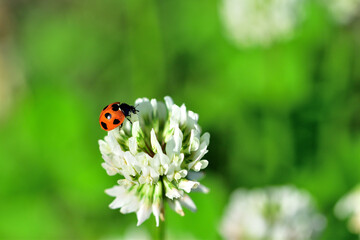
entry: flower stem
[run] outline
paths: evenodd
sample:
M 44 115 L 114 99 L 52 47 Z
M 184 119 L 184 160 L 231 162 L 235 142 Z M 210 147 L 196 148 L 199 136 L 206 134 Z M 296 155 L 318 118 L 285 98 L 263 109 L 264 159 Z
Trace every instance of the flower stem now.
M 165 207 L 164 203 L 165 195 L 165 189 L 164 184 L 161 184 L 161 195 L 160 212 L 160 216 L 159 227 L 157 227 L 157 234 L 156 239 L 160 240 L 164 240 L 165 238 Z M 163 182 L 163 176 L 161 176 L 160 179 L 161 182 Z
M 165 238 L 165 221 L 160 220 L 159 225 L 159 227 L 157 227 L 156 239 L 159 240 L 164 240 Z

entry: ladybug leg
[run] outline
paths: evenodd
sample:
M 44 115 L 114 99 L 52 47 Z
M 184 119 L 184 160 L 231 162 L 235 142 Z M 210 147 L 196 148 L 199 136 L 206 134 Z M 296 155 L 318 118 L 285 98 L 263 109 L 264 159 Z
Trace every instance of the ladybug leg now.
M 127 117 L 126 118 L 132 125 L 132 121 Z
M 121 129 L 123 126 L 123 122 L 120 126 Z

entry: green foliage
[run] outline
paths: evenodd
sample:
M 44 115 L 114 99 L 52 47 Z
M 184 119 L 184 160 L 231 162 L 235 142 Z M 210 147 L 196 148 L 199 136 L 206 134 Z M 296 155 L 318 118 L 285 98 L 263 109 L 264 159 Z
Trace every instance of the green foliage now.
M 8 13 L 13 16 L 14 28 L 13 35 L 22 64 L 17 66 L 25 71 L 25 94 L 15 96 L 11 109 L 3 116 L 0 127 L 0 151 L 2 158 L 0 162 L 0 239 L 95 239 L 121 236 L 128 226 L 136 225 L 136 215 L 123 215 L 107 208 L 112 199 L 103 191 L 116 183 L 117 177 L 108 177 L 100 165 L 102 161 L 97 142 L 107 134 L 99 128 L 98 119 L 101 108 L 110 102 L 118 101 L 132 103 L 138 97 L 160 98 L 169 94 L 177 104 L 185 103 L 188 108 L 200 114 L 200 126 L 211 134 L 210 151 L 206 157 L 210 162 L 204 183 L 212 190 L 208 195 L 190 194 L 198 208 L 198 213 L 187 212 L 184 218 L 167 209 L 166 224 L 168 233 L 177 236 L 190 235 L 200 239 L 219 239 L 218 226 L 231 191 L 239 187 L 259 187 L 268 185 L 292 183 L 311 192 L 318 204 L 318 209 L 328 217 L 328 226 L 322 239 L 354 239 L 346 230 L 345 222 L 337 221 L 333 215 L 333 206 L 340 197 L 360 181 L 360 43 L 358 23 L 343 27 L 335 25 L 327 16 L 324 9 L 314 3 L 307 6 L 305 20 L 291 40 L 265 48 L 257 47 L 238 49 L 225 36 L 220 19 L 217 1 L 99 1 L 40 1 L 29 3 L 22 1 L 9 4 Z M 152 218 L 142 228 L 152 229 L 155 224 Z

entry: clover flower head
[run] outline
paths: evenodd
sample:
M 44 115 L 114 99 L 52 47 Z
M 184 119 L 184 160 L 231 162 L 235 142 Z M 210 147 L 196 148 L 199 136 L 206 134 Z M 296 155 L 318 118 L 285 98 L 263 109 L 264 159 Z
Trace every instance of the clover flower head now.
M 100 150 L 104 161 L 102 165 L 109 175 L 114 175 L 118 174 L 122 176 L 117 185 L 105 192 L 116 199 L 110 204 L 110 208 L 115 209 L 119 208 L 122 214 L 136 212 L 139 225 L 151 216 L 151 212 L 155 216 L 157 227 L 159 223 L 159 218 L 163 219 L 163 203 L 166 199 L 171 208 L 179 214 L 184 216 L 183 206 L 195 212 L 197 207 L 187 194 L 194 191 L 207 193 L 208 189 L 197 181 L 202 175 L 201 170 L 207 167 L 208 161 L 202 158 L 207 152 L 210 137 L 209 133 L 203 133 L 198 123 L 198 115 L 191 111 L 187 111 L 185 105 L 177 106 L 170 97 L 165 97 L 165 102 L 145 98 L 137 99 L 135 104 L 139 114 L 132 116 L 132 123 L 125 121 L 123 127 L 109 131 L 103 140 L 99 140 Z
M 357 186 L 351 191 L 340 199 L 336 204 L 334 209 L 335 213 L 336 216 L 340 219 L 349 219 L 348 224 L 348 228 L 350 232 L 357 234 L 360 236 L 360 186 Z
M 309 194 L 294 187 L 290 186 L 285 186 L 281 187 L 270 187 L 263 189 L 245 190 L 247 189 L 239 189 L 234 192 L 231 197 L 230 202 L 225 213 L 220 227 L 220 231 L 224 238 L 231 240 L 239 239 L 248 240 L 263 240 L 267 239 L 282 240 L 290 239 L 297 240 L 313 239 L 324 228 L 325 222 L 325 218 L 315 212 L 312 200 Z
M 293 34 L 294 30 L 302 18 L 302 5 L 305 0 L 222 0 L 222 4 L 220 9 L 222 21 L 229 37 L 235 44 L 241 47 L 256 46 L 261 46 L 266 47 L 278 41 L 290 38 Z
M 360 15 L 360 0 L 323 0 L 324 7 L 328 8 L 328 9 L 331 15 L 336 22 L 342 25 L 344 25 L 350 23 L 355 17 Z

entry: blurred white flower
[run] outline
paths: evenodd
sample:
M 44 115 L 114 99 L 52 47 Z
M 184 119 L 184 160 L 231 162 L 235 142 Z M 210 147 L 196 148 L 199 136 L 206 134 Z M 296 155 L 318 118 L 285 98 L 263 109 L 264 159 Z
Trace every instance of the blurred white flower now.
M 220 11 L 222 20 L 230 39 L 239 46 L 268 46 L 277 41 L 290 38 L 293 34 L 294 30 L 302 18 L 302 4 L 304 0 L 222 0 Z
M 270 187 L 263 189 L 257 189 L 251 190 L 239 189 L 234 192 L 231 197 L 230 202 L 225 212 L 220 228 L 220 232 L 225 239 L 233 240 L 302 240 L 313 239 L 321 232 L 325 225 L 326 221 L 324 217 L 316 212 L 310 195 L 306 192 L 297 189 L 291 186 L 285 186 L 283 187 Z
M 357 234 L 358 234 L 360 238 L 360 186 L 357 186 L 356 188 L 349 193 L 342 197 L 335 206 L 334 210 L 337 217 L 341 219 L 349 219 L 348 224 L 348 228 L 350 232 Z
M 183 216 L 183 206 L 196 212 L 196 206 L 187 193 L 197 191 L 205 193 L 209 190 L 197 181 L 201 175 L 200 171 L 208 166 L 208 161 L 201 158 L 208 152 L 207 148 L 210 136 L 208 132 L 201 135 L 201 129 L 197 122 L 199 116 L 191 111 L 187 111 L 185 105 L 179 106 L 175 105 L 170 97 L 165 97 L 165 103 L 154 99 L 150 100 L 145 98 L 136 100 L 135 104 L 139 114 L 132 116 L 133 124 L 125 120 L 123 128 L 116 128 L 108 133 L 104 140 L 99 140 L 100 150 L 105 161 L 102 165 L 109 175 L 119 174 L 125 178 L 118 180 L 118 185 L 105 191 L 109 195 L 116 198 L 109 206 L 113 209 L 120 208 L 120 213 L 136 212 L 139 225 L 153 213 L 155 217 L 157 226 L 159 225 L 159 218 L 163 219 L 163 203 L 165 198 L 173 210 Z
M 352 21 L 355 17 L 360 15 L 360 0 L 323 0 L 323 4 L 328 8 L 332 16 L 335 20 L 337 22 L 340 24 L 347 24 Z

